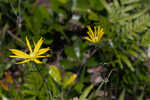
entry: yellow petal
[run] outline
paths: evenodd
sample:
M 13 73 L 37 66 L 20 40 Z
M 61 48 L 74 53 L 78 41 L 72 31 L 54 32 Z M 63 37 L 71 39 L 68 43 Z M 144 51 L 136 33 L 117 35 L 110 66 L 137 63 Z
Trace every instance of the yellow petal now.
M 95 42 L 93 40 L 88 37 L 84 37 L 85 39 L 91 42 Z
M 34 54 L 37 54 L 43 42 L 43 41 L 42 37 L 37 43 L 35 46 L 34 50 Z
M 98 35 L 98 33 L 95 26 L 94 27 L 94 37 L 97 37 Z
M 42 62 L 36 59 L 34 59 L 34 62 L 38 64 L 41 64 Z
M 30 59 L 25 60 L 20 62 L 15 63 L 17 64 L 21 64 L 26 63 L 30 61 Z
M 49 57 L 52 56 L 50 55 L 52 54 L 48 54 L 44 56 Z
M 8 57 L 15 58 L 24 58 L 24 57 L 12 55 L 11 55 Z
M 38 55 L 44 54 L 45 53 L 50 50 L 49 46 L 48 48 L 43 48 L 39 50 Z
M 29 41 L 26 35 L 26 42 L 29 49 L 30 53 L 32 53 L 32 49 Z
M 16 49 L 8 49 L 17 56 L 19 56 L 21 58 L 30 58 L 30 56 L 24 52 Z
M 94 38 L 94 34 L 90 26 L 88 26 L 88 28 L 89 32 L 87 32 L 90 37 L 90 38 Z
M 74 82 L 77 76 L 77 74 L 72 74 L 68 80 L 64 83 L 64 87 L 66 87 Z
M 100 31 L 100 26 L 98 26 L 98 31 L 97 29 L 98 33 L 98 39 L 100 39 L 100 33 L 101 29 Z
M 89 38 L 93 39 L 94 38 L 90 32 L 87 32 L 89 36 Z
M 99 32 L 99 36 L 98 37 L 100 41 L 104 33 L 102 28 Z

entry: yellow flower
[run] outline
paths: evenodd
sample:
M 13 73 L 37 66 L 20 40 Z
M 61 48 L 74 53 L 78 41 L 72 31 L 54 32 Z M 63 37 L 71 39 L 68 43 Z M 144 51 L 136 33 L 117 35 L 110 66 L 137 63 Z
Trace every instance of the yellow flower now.
M 43 41 L 42 37 L 34 46 L 35 46 L 34 50 L 32 50 L 30 43 L 27 37 L 26 38 L 26 43 L 28 48 L 30 52 L 29 54 L 26 53 L 22 51 L 15 49 L 8 49 L 14 54 L 16 55 L 11 55 L 8 57 L 18 58 L 22 58 L 26 60 L 17 63 L 15 64 L 20 64 L 30 62 L 28 61 L 33 61 L 38 64 L 43 63 L 36 58 L 41 58 L 48 57 L 51 55 L 49 54 L 45 56 L 42 56 L 42 54 L 43 54 L 50 50 L 49 46 L 48 48 L 44 48 L 40 49 L 41 46 L 43 42 Z
M 72 74 L 68 80 L 64 82 L 64 87 L 66 87 L 72 84 L 75 80 L 77 76 L 77 74 Z
M 95 27 L 94 25 L 94 33 L 90 26 L 88 26 L 88 28 L 89 32 L 87 32 L 89 36 L 86 36 L 85 39 L 93 43 L 96 43 L 100 41 L 104 33 L 103 30 L 104 29 L 99 27 L 101 26 Z

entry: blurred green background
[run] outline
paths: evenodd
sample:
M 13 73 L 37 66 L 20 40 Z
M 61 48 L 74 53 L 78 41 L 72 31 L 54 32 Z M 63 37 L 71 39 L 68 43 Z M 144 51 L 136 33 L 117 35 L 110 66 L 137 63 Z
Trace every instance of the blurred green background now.
M 150 100 L 150 61 L 149 63 L 150 55 L 150 50 L 149 46 L 150 40 L 150 0 L 0 0 L 0 80 L 0 100 L 50 100 L 48 96 L 50 92 L 53 100 Z M 27 52 L 28 50 L 25 41 L 25 36 L 27 36 L 31 42 L 38 41 L 41 37 L 45 38 L 42 47 L 50 47 L 52 51 L 48 52 L 53 56 L 41 60 L 45 63 L 38 66 L 46 81 L 50 89 L 48 92 L 45 82 L 38 72 L 34 71 L 32 63 L 17 65 L 14 63 L 20 59 L 9 58 L 10 53 L 9 49 L 18 49 Z M 103 27 L 104 35 L 99 44 L 92 44 L 85 40 L 83 36 L 87 36 L 87 27 L 89 24 L 93 30 L 94 25 Z M 76 74 L 77 78 L 72 82 L 68 86 L 64 85 L 72 74 Z M 8 72 L 14 82 L 11 84 L 7 82 L 7 78 L 4 72 Z M 52 74 L 48 73 L 51 70 L 55 72 Z M 4 84 L 8 89 L 4 89 Z

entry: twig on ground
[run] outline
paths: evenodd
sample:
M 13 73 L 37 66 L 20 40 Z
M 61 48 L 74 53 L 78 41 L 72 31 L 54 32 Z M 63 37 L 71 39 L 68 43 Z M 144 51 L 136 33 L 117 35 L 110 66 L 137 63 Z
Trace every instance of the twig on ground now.
M 8 31 L 8 34 L 16 40 L 20 42 L 25 46 L 26 44 L 17 36 L 10 31 L 8 29 L 7 33 Z

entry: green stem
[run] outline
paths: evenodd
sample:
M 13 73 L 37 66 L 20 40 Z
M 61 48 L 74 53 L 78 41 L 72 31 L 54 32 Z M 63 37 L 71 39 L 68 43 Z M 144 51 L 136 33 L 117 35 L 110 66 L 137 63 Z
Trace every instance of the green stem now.
M 34 64 L 33 63 L 34 67 L 35 67 L 42 78 L 47 88 L 49 97 L 50 99 L 48 100 L 53 100 L 52 94 L 48 86 L 47 81 L 42 74 L 39 68 L 37 67 L 39 66 L 37 66 Z
M 62 89 L 61 98 L 61 100 L 64 100 L 64 89 Z
M 106 78 L 103 80 L 102 81 L 95 92 L 95 93 L 89 96 L 89 100 L 92 100 L 93 96 L 94 98 L 97 93 L 98 95 L 98 93 L 104 84 L 108 82 L 109 80 L 110 75 L 111 77 L 112 72 L 116 70 L 117 69 L 112 69 Z M 104 95 L 105 97 L 105 94 Z

